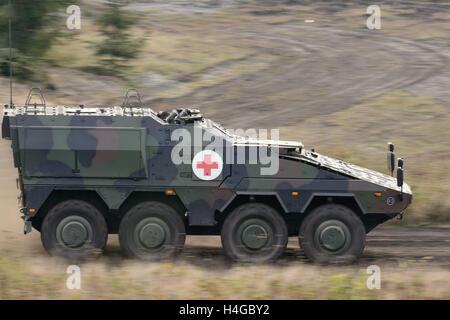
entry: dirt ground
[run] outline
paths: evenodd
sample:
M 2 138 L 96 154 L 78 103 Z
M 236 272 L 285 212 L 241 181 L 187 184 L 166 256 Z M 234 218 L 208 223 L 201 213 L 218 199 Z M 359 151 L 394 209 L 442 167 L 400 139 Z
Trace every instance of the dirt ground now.
M 271 63 L 269 68 L 225 82 L 212 88 L 200 88 L 191 93 L 175 99 L 149 100 L 150 105 L 161 103 L 172 105 L 197 105 L 213 118 L 228 126 L 240 128 L 255 127 L 259 128 L 300 125 L 303 120 L 314 116 L 330 114 L 356 104 L 369 97 L 380 95 L 388 91 L 409 87 L 414 84 L 423 82 L 439 75 L 448 69 L 448 53 L 440 47 L 400 38 L 370 33 L 366 30 L 354 31 L 299 25 L 297 21 L 285 23 L 281 26 L 270 26 L 254 23 L 228 28 L 223 32 L 238 33 L 250 44 L 257 46 L 259 42 L 268 41 L 271 46 L 270 50 L 278 58 Z M 440 88 L 439 94 L 444 95 L 445 88 Z M 280 107 L 280 100 L 284 101 Z

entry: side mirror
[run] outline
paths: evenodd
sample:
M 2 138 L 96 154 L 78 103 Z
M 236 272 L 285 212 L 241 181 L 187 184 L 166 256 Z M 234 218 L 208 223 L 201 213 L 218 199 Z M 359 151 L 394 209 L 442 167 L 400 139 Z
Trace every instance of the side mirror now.
M 387 161 L 388 173 L 389 171 L 392 177 L 395 169 L 395 160 L 394 147 L 393 143 L 389 142 L 388 144 L 388 148 Z
M 397 167 L 397 185 L 398 187 L 402 187 L 403 183 L 403 170 L 400 166 L 398 169 Z

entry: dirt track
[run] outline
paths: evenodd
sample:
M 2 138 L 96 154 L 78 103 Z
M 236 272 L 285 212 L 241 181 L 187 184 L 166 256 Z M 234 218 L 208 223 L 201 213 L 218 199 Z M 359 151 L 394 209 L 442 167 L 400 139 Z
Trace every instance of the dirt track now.
M 366 266 L 372 264 L 387 266 L 395 266 L 401 262 L 406 262 L 414 264 L 423 264 L 437 266 L 450 267 L 450 228 L 426 227 L 391 227 L 387 226 L 376 229 L 370 233 L 367 237 L 366 247 L 363 255 L 358 262 L 358 265 Z M 197 237 L 192 237 L 188 242 L 182 257 L 191 263 L 205 266 L 213 264 L 218 267 L 232 265 L 225 257 L 223 251 L 220 247 L 220 237 L 208 237 L 208 239 Z M 290 262 L 300 261 L 307 263 L 306 259 L 299 248 L 297 238 L 294 237 L 289 239 L 288 247 L 281 259 L 276 264 L 288 265 Z
M 237 27 L 226 28 L 223 32 L 231 34 L 240 34 L 249 47 L 257 48 L 260 53 L 275 56 L 276 60 L 261 71 L 243 76 L 212 87 L 201 88 L 187 95 L 175 99 L 149 100 L 150 105 L 197 105 L 207 114 L 225 125 L 235 128 L 287 126 L 297 124 L 309 117 L 328 114 L 344 109 L 367 98 L 380 95 L 387 91 L 404 88 L 417 84 L 448 71 L 448 55 L 443 48 L 415 41 L 373 33 L 368 30 L 356 31 L 342 30 L 335 28 L 300 25 L 297 21 L 279 26 L 269 26 L 262 24 L 242 24 Z M 241 116 L 244 109 L 246 116 Z

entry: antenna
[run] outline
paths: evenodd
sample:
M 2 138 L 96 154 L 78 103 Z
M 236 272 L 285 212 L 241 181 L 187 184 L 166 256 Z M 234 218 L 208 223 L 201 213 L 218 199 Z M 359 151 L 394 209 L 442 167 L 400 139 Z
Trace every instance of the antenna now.
M 13 88 L 12 71 L 13 73 L 12 66 L 12 40 L 11 21 L 11 0 L 8 0 L 8 6 L 9 26 L 9 70 L 10 94 L 10 107 L 14 106 L 13 105 Z

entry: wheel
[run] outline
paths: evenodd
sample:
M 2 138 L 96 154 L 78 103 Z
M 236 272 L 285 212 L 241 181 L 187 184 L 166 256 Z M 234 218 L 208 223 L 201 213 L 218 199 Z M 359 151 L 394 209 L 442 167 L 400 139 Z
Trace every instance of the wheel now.
M 153 261 L 167 259 L 173 257 L 182 251 L 185 241 L 185 226 L 181 217 L 172 207 L 160 202 L 148 201 L 139 204 L 131 208 L 126 214 L 121 222 L 119 229 L 119 239 L 120 245 L 125 254 L 131 257 L 140 259 Z
M 52 255 L 57 255 L 72 259 L 81 258 L 97 254 L 102 251 L 107 242 L 108 230 L 105 218 L 95 206 L 85 201 L 79 200 L 67 200 L 56 205 L 48 212 L 43 221 L 41 232 L 41 240 L 45 249 Z
M 300 227 L 299 236 L 299 243 L 307 258 L 314 262 L 323 263 L 347 263 L 352 262 L 358 258 L 363 252 L 365 244 L 365 228 L 359 217 L 351 210 L 344 206 L 336 204 L 326 204 L 315 209 L 305 218 Z
M 225 221 L 222 228 L 221 237 L 223 247 L 227 255 L 233 260 L 264 263 L 276 259 L 282 254 L 287 244 L 288 238 L 288 232 L 286 224 L 284 220 L 276 210 L 269 206 L 261 203 L 249 203 L 240 206 L 232 211 Z

